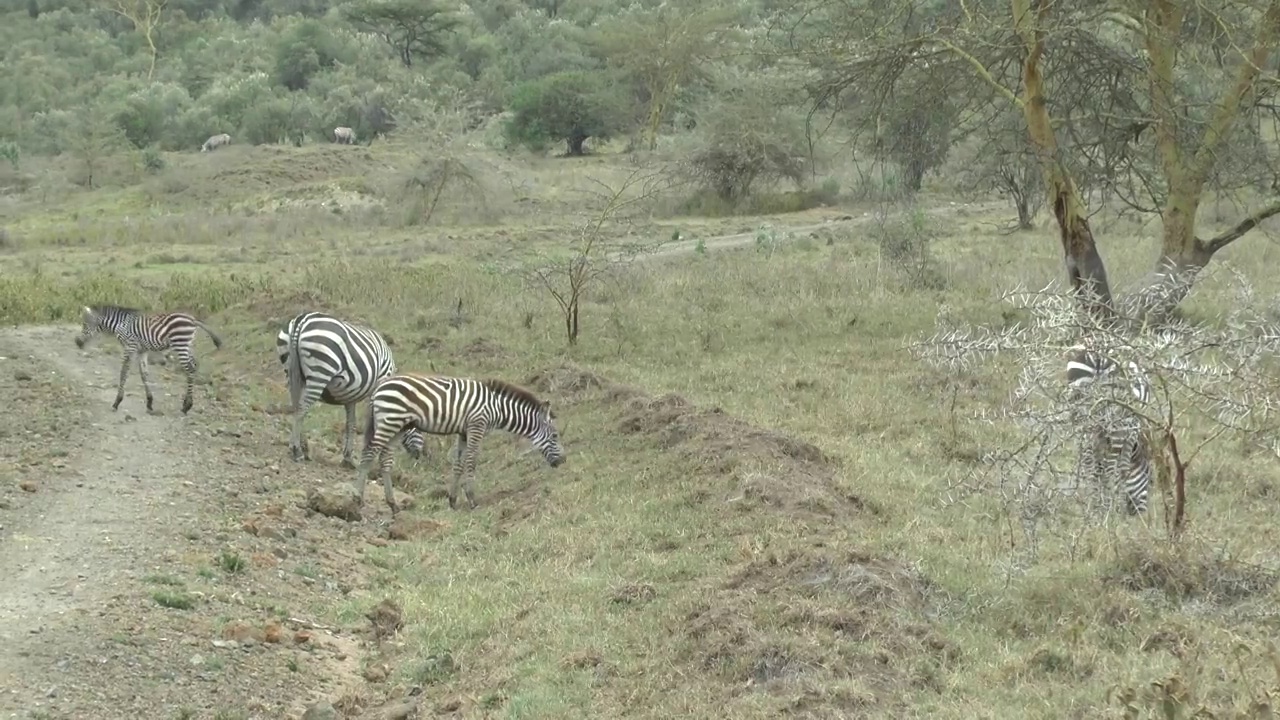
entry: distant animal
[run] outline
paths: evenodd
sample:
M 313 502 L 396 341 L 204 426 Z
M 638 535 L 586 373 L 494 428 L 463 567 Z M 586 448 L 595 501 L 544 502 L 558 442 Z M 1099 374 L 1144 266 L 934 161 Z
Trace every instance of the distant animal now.
M 202 145 L 201 152 L 208 152 L 231 143 L 231 135 L 224 133 L 210 136 Z
M 1085 431 L 1080 448 L 1079 467 L 1086 480 L 1100 483 L 1112 482 L 1125 499 L 1125 509 L 1130 516 L 1146 512 L 1153 472 L 1149 446 L 1142 430 L 1140 419 L 1133 410 L 1120 406 L 1109 406 L 1110 411 L 1104 424 Z M 1128 363 L 1123 374 L 1112 359 L 1092 350 L 1076 349 L 1067 362 L 1067 380 L 1075 399 L 1082 399 L 1088 389 L 1100 380 L 1117 375 L 1128 382 L 1129 391 L 1138 403 L 1147 404 L 1152 396 L 1151 388 L 1135 363 Z
M 362 503 L 369 468 L 375 456 L 379 458 L 379 473 L 388 505 L 396 512 L 390 478 L 392 459 L 389 442 L 397 435 L 410 429 L 436 435 L 458 435 L 453 456 L 453 478 L 448 495 L 450 507 L 456 509 L 459 485 L 465 476 L 463 487 L 469 507 L 476 508 L 473 488 L 475 467 L 481 441 L 490 429 L 505 430 L 530 440 L 552 468 L 558 467 L 566 460 L 549 402 L 540 400 L 527 389 L 496 379 L 483 380 L 407 373 L 389 377 L 372 393 L 365 431 L 361 466 L 356 487 Z
M 82 330 L 75 340 L 76 346 L 83 349 L 88 341 L 99 333 L 112 332 L 124 348 L 124 353 L 117 393 L 112 409 L 116 411 L 124 398 L 124 388 L 131 362 L 136 355 L 146 397 L 147 412 L 154 414 L 154 400 L 148 377 L 148 353 L 171 349 L 186 375 L 186 386 L 182 407 L 183 414 L 187 414 L 193 405 L 193 388 L 197 365 L 193 349 L 197 327 L 208 333 L 216 348 L 222 348 L 222 340 L 211 328 L 188 314 L 178 312 L 147 315 L 136 309 L 112 305 L 101 305 L 82 308 Z
M 396 365 L 389 345 L 381 334 L 373 329 L 319 312 L 303 312 L 291 319 L 277 337 L 277 351 L 286 376 L 294 419 L 289 445 L 294 461 L 309 459 L 309 452 L 302 431 L 306 413 L 315 402 L 344 406 L 346 414 L 342 466 L 354 469 L 353 437 L 356 424 L 356 404 L 368 398 L 379 381 L 396 373 Z M 424 436 L 416 430 L 405 434 L 402 444 L 412 457 L 419 458 L 424 450 Z
M 354 144 L 356 139 L 355 134 L 352 128 L 339 126 L 335 128 L 333 132 L 335 143 L 342 144 Z

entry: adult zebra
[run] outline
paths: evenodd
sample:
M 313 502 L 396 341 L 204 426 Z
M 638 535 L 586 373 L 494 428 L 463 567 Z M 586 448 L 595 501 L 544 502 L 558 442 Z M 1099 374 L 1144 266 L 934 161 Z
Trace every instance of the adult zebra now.
M 458 488 L 465 473 L 464 493 L 471 508 L 476 508 L 473 487 L 475 466 L 481 441 L 490 429 L 504 430 L 526 438 L 538 449 L 551 467 L 559 467 L 565 459 L 549 402 L 540 400 L 528 390 L 501 380 L 433 376 L 412 373 L 390 376 L 372 393 L 364 437 L 365 443 L 356 488 L 362 504 L 369 466 L 376 454 L 380 459 L 379 473 L 388 506 L 396 513 L 389 474 L 393 459 L 388 444 L 398 434 L 415 430 L 430 434 L 458 436 L 453 462 L 453 480 L 448 494 L 450 507 L 456 509 Z
M 1125 509 L 1130 516 L 1146 512 L 1153 472 L 1149 447 L 1138 416 L 1129 406 L 1108 403 L 1101 420 L 1085 431 L 1080 449 L 1079 466 L 1088 479 L 1095 482 L 1112 481 L 1125 498 Z M 1118 377 L 1128 381 L 1128 392 L 1141 404 L 1147 404 L 1152 396 L 1151 388 L 1136 364 L 1130 361 L 1122 372 L 1115 361 L 1095 351 L 1077 348 L 1067 362 L 1067 379 L 1074 400 L 1080 400 L 1097 381 Z
M 356 405 L 367 398 L 380 381 L 396 372 L 396 366 L 391 349 L 383 336 L 374 329 L 318 312 L 303 312 L 293 318 L 277 336 L 277 350 L 289 387 L 293 421 L 289 446 L 294 461 L 310 460 L 308 446 L 302 434 L 303 424 L 308 410 L 317 401 L 330 405 L 343 405 L 346 414 L 342 466 L 355 469 L 353 458 L 353 437 L 356 421 Z M 424 450 L 424 436 L 416 430 L 404 434 L 403 445 L 412 457 L 419 458 Z
M 117 410 L 124 397 L 124 389 L 130 364 L 136 355 L 146 397 L 146 406 L 148 413 L 154 414 L 154 400 L 148 377 L 148 353 L 172 349 L 186 375 L 186 385 L 182 408 L 184 416 L 193 406 L 193 388 L 197 362 L 193 349 L 196 330 L 201 329 L 208 333 L 216 348 L 221 348 L 222 340 L 212 329 L 188 314 L 178 312 L 147 315 L 137 309 L 113 305 L 82 307 L 82 331 L 75 339 L 76 346 L 82 349 L 98 333 L 109 332 L 115 335 L 124 348 L 124 353 L 116 397 L 111 409 Z

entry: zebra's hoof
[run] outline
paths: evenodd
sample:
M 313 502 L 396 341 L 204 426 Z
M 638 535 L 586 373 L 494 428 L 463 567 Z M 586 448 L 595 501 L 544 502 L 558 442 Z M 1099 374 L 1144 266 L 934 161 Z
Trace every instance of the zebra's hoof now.
M 449 496 L 448 501 L 449 499 L 449 505 L 451 509 L 457 509 L 457 500 L 455 496 Z
M 343 458 L 341 465 L 344 468 L 353 470 L 357 468 L 356 464 L 350 459 Z

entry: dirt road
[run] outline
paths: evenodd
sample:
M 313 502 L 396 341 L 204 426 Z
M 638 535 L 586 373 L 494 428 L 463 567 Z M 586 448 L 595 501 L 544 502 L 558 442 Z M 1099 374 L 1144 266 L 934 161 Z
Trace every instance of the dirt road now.
M 78 328 L 67 326 L 0 330 L 0 390 L 7 400 L 0 435 L 0 718 L 268 718 L 299 717 L 304 704 L 338 690 L 346 675 L 355 675 L 353 638 L 291 625 L 288 619 L 351 591 L 336 579 L 354 576 L 355 550 L 363 545 L 343 526 L 320 528 L 353 552 L 313 557 L 315 523 L 285 501 L 303 471 L 256 458 L 276 452 L 275 442 L 232 427 L 200 387 L 190 417 L 180 414 L 181 376 L 167 369 L 152 370 L 160 416 L 147 415 L 137 371 L 129 380 L 121 410 L 111 412 L 120 357 L 113 338 L 98 340 L 105 348 L 84 354 L 71 342 Z M 307 563 L 307 576 L 285 574 L 279 565 Z

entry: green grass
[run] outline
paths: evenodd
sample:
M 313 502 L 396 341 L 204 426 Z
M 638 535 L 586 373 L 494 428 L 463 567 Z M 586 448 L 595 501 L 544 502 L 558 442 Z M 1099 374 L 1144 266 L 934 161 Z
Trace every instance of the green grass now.
M 415 466 L 399 454 L 396 467 L 420 505 L 409 514 L 442 522 L 439 532 L 365 553 L 384 583 L 329 610 L 333 620 L 353 623 L 388 594 L 403 607 L 405 648 L 394 658 L 402 681 L 430 686 L 430 696 L 463 696 L 501 717 L 774 717 L 783 712 L 872 717 L 1000 718 L 1123 717 L 1123 708 L 1107 695 L 1134 689 L 1136 706 L 1157 708 L 1151 683 L 1175 677 L 1215 713 L 1242 709 L 1278 681 L 1265 647 L 1275 633 L 1277 593 L 1258 566 L 1275 567 L 1280 528 L 1261 489 L 1277 482 L 1275 464 L 1221 440 L 1196 462 L 1191 533 L 1175 546 L 1165 540 L 1162 509 L 1109 531 L 1085 532 L 1069 547 L 1059 534 L 1044 537 L 1040 564 L 1013 568 L 1009 523 L 996 498 L 979 495 L 951 504 L 948 487 L 974 470 L 973 459 L 1018 435 L 969 419 L 1001 404 L 1012 382 L 1001 366 L 979 370 L 958 394 L 954 437 L 943 375 L 909 359 L 903 343 L 932 330 L 940 305 L 969 322 L 1005 323 L 995 295 L 1019 283 L 1037 287 L 1062 276 L 1060 249 L 1051 230 L 996 236 L 985 217 L 961 212 L 938 224 L 939 290 L 912 290 L 884 263 L 865 229 L 831 232 L 832 245 L 801 237 L 773 248 L 699 252 L 638 263 L 599 280 L 586 297 L 581 343 L 567 349 L 556 303 L 508 269 L 569 236 L 518 216 L 490 229 L 362 227 L 302 210 L 267 221 L 261 215 L 226 233 L 227 214 L 174 201 L 177 218 L 129 240 L 108 222 L 63 256 L 38 232 L 7 257 L 0 281 L 0 322 L 74 322 L 79 305 L 96 301 L 198 311 L 228 340 L 216 355 L 200 341 L 206 387 L 260 434 L 288 432 L 286 422 L 261 410 L 286 403 L 274 349 L 276 328 L 301 309 L 326 309 L 373 324 L 392 339 L 400 368 L 499 377 L 527 384 L 554 403 L 569 460 L 554 472 L 498 434 L 485 439 L 477 475 L 478 511 L 451 513 L 438 493 L 448 479 L 441 440 L 431 458 Z M 248 154 L 216 159 L 249 187 L 203 190 L 204 174 L 167 180 L 230 205 L 314 187 L 322 162 L 289 179 L 276 149 L 255 168 Z M 1143 272 L 1155 251 L 1152 237 L 1118 225 L 1098 233 L 1113 277 L 1121 285 Z M 1219 258 L 1246 269 L 1275 263 L 1276 248 L 1249 237 Z M 1221 276 L 1210 276 L 1187 304 L 1188 313 L 1209 317 L 1226 303 Z M 547 202 L 566 194 L 567 162 L 542 168 Z M 313 429 L 312 444 L 334 448 L 338 433 Z M 359 177 L 362 169 L 344 159 L 335 177 Z M 51 227 L 36 210 L 17 227 Z M 760 223 L 745 219 L 721 232 L 751 231 Z M 1255 277 L 1260 293 L 1278 290 L 1273 278 Z M 164 606 L 180 593 L 160 590 L 153 597 Z M 449 323 L 461 297 L 466 323 Z

